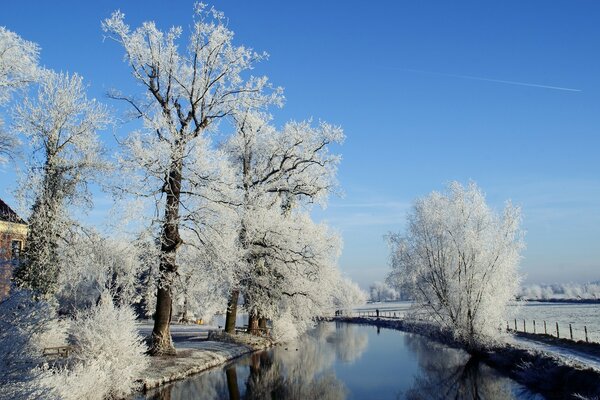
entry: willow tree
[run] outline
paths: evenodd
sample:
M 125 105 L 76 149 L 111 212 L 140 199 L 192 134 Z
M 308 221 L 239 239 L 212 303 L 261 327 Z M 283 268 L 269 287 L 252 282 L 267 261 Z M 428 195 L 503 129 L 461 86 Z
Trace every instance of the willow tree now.
M 227 27 L 223 14 L 198 3 L 186 45 L 181 47 L 182 27 L 174 27 L 165 32 L 158 29 L 153 22 L 146 22 L 133 30 L 125 23 L 124 14 L 116 10 L 102 25 L 105 32 L 124 47 L 127 62 L 134 78 L 144 89 L 144 96 L 140 99 L 114 92 L 111 96 L 129 103 L 135 116 L 143 120 L 144 129 L 131 135 L 127 141 L 130 153 L 138 157 L 130 157 L 127 164 L 139 173 L 138 185 L 123 185 L 136 196 L 156 198 L 156 208 L 163 210 L 157 215 L 161 225 L 159 236 L 160 247 L 159 278 L 157 287 L 155 322 L 152 337 L 151 354 L 175 354 L 169 327 L 172 311 L 172 287 L 177 271 L 177 252 L 182 243 L 180 229 L 182 220 L 180 212 L 191 198 L 198 195 L 198 188 L 206 183 L 207 178 L 195 165 L 202 156 L 198 151 L 206 133 L 216 130 L 217 123 L 241 107 L 260 108 L 279 100 L 279 91 L 269 91 L 266 77 L 244 79 L 249 70 L 266 55 L 233 44 L 234 33 Z
M 34 290 L 40 297 L 48 298 L 56 294 L 60 270 L 60 247 L 64 242 L 65 234 L 73 225 L 69 215 L 69 207 L 78 204 L 89 204 L 91 201 L 87 184 L 107 167 L 102 157 L 103 150 L 96 132 L 104 128 L 111 121 L 106 108 L 95 100 L 87 98 L 82 77 L 76 74 L 67 74 L 45 71 L 41 77 L 37 94 L 27 98 L 15 108 L 13 118 L 15 130 L 25 135 L 29 140 L 33 150 L 27 164 L 28 175 L 19 191 L 32 202 L 24 261 L 17 270 L 15 278 L 20 285 Z

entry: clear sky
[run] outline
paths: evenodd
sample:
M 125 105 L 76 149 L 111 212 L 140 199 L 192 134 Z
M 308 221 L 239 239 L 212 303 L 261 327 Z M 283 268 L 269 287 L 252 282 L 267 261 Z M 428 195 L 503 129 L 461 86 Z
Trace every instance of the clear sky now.
M 314 213 L 342 232 L 345 246 L 340 262 L 342 270 L 364 287 L 386 275 L 388 251 L 382 237 L 388 232 L 403 230 L 406 211 L 415 198 L 440 189 L 450 180 L 476 181 L 488 195 L 489 202 L 499 210 L 508 198 L 522 207 L 527 246 L 521 266 L 529 282 L 587 281 L 600 279 L 600 28 L 600 1 L 481 1 L 240 1 L 211 2 L 226 14 L 239 43 L 270 53 L 270 59 L 257 67 L 256 74 L 267 74 L 274 84 L 285 87 L 286 106 L 275 113 L 277 125 L 289 119 L 322 119 L 343 126 L 348 139 L 338 150 L 344 155 L 338 178 L 346 195 L 331 199 L 328 209 Z M 122 49 L 110 41 L 103 41 L 100 21 L 119 7 L 132 27 L 151 19 L 164 29 L 176 24 L 189 28 L 193 1 L 78 1 L 4 1 L 0 10 L 0 24 L 41 46 L 41 63 L 56 70 L 79 72 L 88 80 L 89 94 L 117 107 L 103 96 L 109 88 L 132 89 L 132 80 L 122 60 Z M 14 172 L 5 167 L 0 179 L 0 197 L 12 200 Z M 109 201 L 99 197 L 98 208 L 87 218 L 100 221 Z

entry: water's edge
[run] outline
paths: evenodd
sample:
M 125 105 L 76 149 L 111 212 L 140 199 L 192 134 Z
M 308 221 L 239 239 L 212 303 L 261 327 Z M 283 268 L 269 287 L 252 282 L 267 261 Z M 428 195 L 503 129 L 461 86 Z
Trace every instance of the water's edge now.
M 507 344 L 499 344 L 471 354 L 471 356 L 476 358 L 531 390 L 539 393 L 550 399 L 559 398 L 572 398 L 576 394 L 591 398 L 600 397 L 600 371 L 579 365 L 565 363 L 561 360 L 547 353 L 520 348 Z M 329 320 L 358 324 L 369 325 L 412 333 L 419 334 L 444 345 L 455 348 L 463 348 L 460 343 L 453 339 L 449 333 L 438 329 L 432 329 L 429 324 L 404 320 L 394 321 L 373 318 L 353 317 L 334 317 Z

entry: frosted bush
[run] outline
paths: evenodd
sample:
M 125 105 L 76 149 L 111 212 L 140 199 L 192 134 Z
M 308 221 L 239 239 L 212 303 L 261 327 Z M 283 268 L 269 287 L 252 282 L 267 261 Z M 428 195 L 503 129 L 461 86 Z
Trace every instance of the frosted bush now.
M 41 353 L 45 348 L 67 346 L 68 331 L 71 321 L 68 319 L 63 319 L 53 318 L 46 323 L 42 329 L 32 335 L 32 342 Z
M 136 329 L 134 312 L 128 307 L 115 307 L 108 291 L 104 291 L 98 305 L 79 315 L 73 322 L 69 331 L 69 339 L 74 348 L 69 360 L 69 367 L 55 374 L 54 384 L 63 399 L 82 399 L 95 400 L 121 398 L 131 393 L 136 387 L 136 380 L 148 365 L 148 360 L 145 354 L 146 348 Z
M 46 384 L 46 379 L 49 374 L 48 369 L 41 367 L 43 363 L 41 351 L 35 342 L 35 338 L 44 333 L 54 316 L 54 311 L 47 303 L 34 301 L 32 293 L 28 291 L 13 290 L 10 297 L 0 303 L 0 354 L 0 399 L 20 399 L 39 398 L 43 394 L 45 398 L 52 398 L 52 392 Z

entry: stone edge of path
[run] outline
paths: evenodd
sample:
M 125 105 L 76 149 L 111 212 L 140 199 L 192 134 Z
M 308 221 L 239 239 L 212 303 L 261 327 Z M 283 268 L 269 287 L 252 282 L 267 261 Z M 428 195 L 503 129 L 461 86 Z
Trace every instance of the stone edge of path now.
M 150 365 L 144 372 L 144 376 L 138 380 L 141 391 L 147 391 L 172 382 L 177 381 L 226 363 L 241 356 L 257 351 L 264 350 L 277 344 L 272 339 L 258 337 L 246 334 L 226 335 L 221 334 L 212 337 L 211 340 L 202 342 L 203 346 L 196 348 L 184 347 L 177 347 L 177 356 L 166 356 L 150 357 Z

